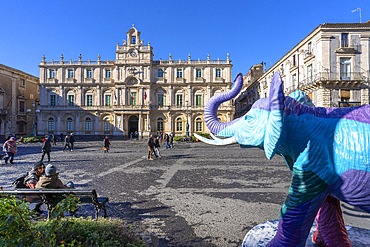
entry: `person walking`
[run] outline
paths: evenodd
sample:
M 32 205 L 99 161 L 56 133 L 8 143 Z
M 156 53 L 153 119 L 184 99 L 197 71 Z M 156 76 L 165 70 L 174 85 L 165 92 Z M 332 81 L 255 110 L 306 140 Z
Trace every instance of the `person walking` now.
M 147 144 L 148 146 L 148 155 L 147 160 L 153 160 L 153 157 L 155 145 L 154 139 L 152 134 L 150 134 Z
M 44 158 L 45 155 L 47 155 L 48 161 L 49 164 L 50 162 L 50 155 L 52 144 L 51 146 L 52 136 L 50 135 L 49 134 L 44 142 L 43 141 L 42 148 L 42 156 L 40 161 L 42 162 Z
M 165 140 L 166 149 L 168 149 L 170 146 L 170 138 L 168 134 L 166 133 L 164 138 Z
M 169 145 L 171 149 L 173 148 L 173 144 L 174 134 L 171 132 L 169 136 Z
M 8 155 L 4 158 L 5 164 L 8 164 L 9 159 L 10 160 L 10 164 L 14 164 L 14 157 L 18 150 L 17 151 L 16 138 L 13 136 L 12 135 L 3 145 L 3 149 L 6 153 Z
M 57 137 L 56 139 L 55 135 L 52 134 L 51 137 L 52 135 L 52 145 L 55 146 L 56 146 L 57 142 Z
M 69 135 L 66 135 L 64 141 L 64 146 L 63 150 L 64 152 L 67 147 L 69 151 L 71 151 L 70 140 L 70 139 Z
M 108 136 L 105 136 L 103 143 L 103 147 L 104 153 L 108 153 L 110 149 L 110 142 Z
M 161 157 L 160 152 L 159 147 L 160 149 L 160 138 L 158 135 L 155 139 L 155 153 L 156 157 L 162 158 Z
M 69 140 L 70 142 L 70 151 L 73 151 L 74 147 L 75 140 L 73 132 L 72 134 L 71 132 Z

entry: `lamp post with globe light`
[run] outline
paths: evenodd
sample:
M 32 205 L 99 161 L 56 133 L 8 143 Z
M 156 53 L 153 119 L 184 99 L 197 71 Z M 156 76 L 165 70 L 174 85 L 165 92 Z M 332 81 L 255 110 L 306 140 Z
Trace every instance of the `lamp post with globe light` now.
M 40 111 L 39 109 L 35 109 L 35 102 L 32 102 L 32 109 L 27 109 L 27 113 L 31 113 L 32 122 L 31 131 L 31 136 L 35 136 L 36 135 L 35 120 L 35 119 L 37 115 Z

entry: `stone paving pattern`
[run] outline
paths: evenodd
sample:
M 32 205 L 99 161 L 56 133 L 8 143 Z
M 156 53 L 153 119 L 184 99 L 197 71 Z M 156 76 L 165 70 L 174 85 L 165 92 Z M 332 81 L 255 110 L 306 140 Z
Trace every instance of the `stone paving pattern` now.
M 99 195 L 109 197 L 108 214 L 112 217 L 118 217 L 135 226 L 137 231 L 154 246 L 240 246 L 244 237 L 249 230 L 260 223 L 279 218 L 280 208 L 287 194 L 290 180 L 290 174 L 281 157 L 276 156 L 271 161 L 267 160 L 262 150 L 256 149 L 241 149 L 239 145 L 221 146 L 212 146 L 202 143 L 175 143 L 174 149 L 161 148 L 162 158 L 151 161 L 147 160 L 147 148 L 145 140 L 111 140 L 112 146 L 109 154 L 101 151 L 102 141 L 76 142 L 74 152 L 62 152 L 62 142 L 53 147 L 51 162 L 57 166 L 62 182 L 73 181 L 77 188 L 86 189 L 96 188 Z M 15 165 L 1 165 L 0 186 L 7 188 L 14 179 L 31 168 L 33 163 L 41 158 L 41 144 L 19 144 L 19 153 L 15 158 Z M 344 204 L 344 216 L 348 215 L 346 223 L 359 227 L 370 229 L 370 215 Z

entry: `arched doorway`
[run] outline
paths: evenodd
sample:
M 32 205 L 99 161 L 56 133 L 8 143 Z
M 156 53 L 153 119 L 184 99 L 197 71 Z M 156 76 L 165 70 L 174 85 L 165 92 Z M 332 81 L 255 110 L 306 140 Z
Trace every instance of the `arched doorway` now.
M 138 128 L 138 122 L 139 120 L 137 116 L 135 115 L 131 116 L 130 116 L 128 120 L 128 127 L 129 133 L 128 131 L 128 136 L 130 136 L 130 133 L 135 133 L 135 131 L 139 131 Z

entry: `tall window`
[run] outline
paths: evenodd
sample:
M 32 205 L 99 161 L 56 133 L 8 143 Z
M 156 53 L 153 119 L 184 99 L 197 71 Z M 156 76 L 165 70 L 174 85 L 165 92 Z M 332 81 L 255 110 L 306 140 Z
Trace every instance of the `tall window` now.
M 50 95 L 50 106 L 56 106 L 56 96 L 57 95 L 54 94 Z
M 293 66 L 296 66 L 297 64 L 296 59 L 296 55 L 293 55 L 292 60 Z
M 198 78 L 202 77 L 202 73 L 201 69 L 196 69 L 196 77 Z
M 109 117 L 105 117 L 103 120 L 103 127 L 105 132 L 110 131 L 111 125 L 110 126 L 110 121 Z
M 105 72 L 105 78 L 111 78 L 111 73 L 110 69 L 106 69 Z
M 25 87 L 25 79 L 20 79 L 19 87 L 20 86 L 21 87 Z
M 157 98 L 158 102 L 158 106 L 162 106 L 160 107 L 164 106 L 164 96 L 163 92 L 158 92 Z
M 203 130 L 203 121 L 199 116 L 197 119 L 196 117 L 195 123 L 196 127 L 195 125 L 195 131 L 198 132 L 202 132 Z
M 312 66 L 311 64 L 307 66 L 307 81 L 308 83 L 312 83 L 313 79 Z
M 19 100 L 19 111 L 20 113 L 24 113 L 25 111 L 25 101 L 21 100 L 20 102 Z
M 180 68 L 178 68 L 177 71 L 177 78 L 182 78 L 183 76 L 183 70 Z
M 159 69 L 157 75 L 158 78 L 163 78 L 164 73 L 163 69 Z
M 72 69 L 68 69 L 68 76 L 67 74 L 68 78 L 74 78 L 74 70 Z
M 183 106 L 183 95 L 181 94 L 176 94 L 176 106 Z
M 87 69 L 86 74 L 86 78 L 92 78 L 93 76 L 92 69 Z
M 72 131 L 73 129 L 73 121 L 71 117 L 68 117 L 67 120 L 67 129 L 68 131 Z
M 196 100 L 195 104 L 198 108 L 199 107 L 203 106 L 203 102 L 202 95 L 198 94 L 196 95 L 195 96 L 195 100 Z
M 18 125 L 18 132 L 20 133 L 24 133 L 25 131 L 25 124 L 23 122 L 19 122 Z
M 92 127 L 91 129 L 91 122 L 92 124 L 91 118 L 87 117 L 85 120 L 85 131 L 91 131 Z
M 136 44 L 136 36 L 132 36 L 131 39 L 131 44 Z
M 111 95 L 110 94 L 106 94 L 105 97 L 105 106 L 111 106 Z
M 54 79 L 55 77 L 55 70 L 51 69 L 50 71 L 49 69 L 49 77 L 50 79 Z
M 162 119 L 161 117 L 157 119 L 157 131 L 164 131 L 164 124 L 163 117 Z
M 341 36 L 341 47 L 348 47 L 349 45 L 348 38 L 349 34 L 347 33 L 342 33 Z
M 350 80 L 351 78 L 351 59 L 349 58 L 340 58 L 340 79 L 343 80 Z
M 48 131 L 54 131 L 55 129 L 55 123 L 54 118 L 50 117 L 49 119 L 48 117 L 47 127 L 48 125 L 47 129 L 48 127 Z
M 93 104 L 93 95 L 86 95 L 86 106 L 92 106 Z
M 220 78 L 221 76 L 221 69 L 220 68 L 216 68 L 216 78 Z
M 137 104 L 137 93 L 135 92 L 131 92 L 130 97 L 130 105 L 134 106 L 135 105 Z
M 312 52 L 312 44 L 310 41 L 308 44 L 308 53 L 311 54 Z
M 181 117 L 178 117 L 176 120 L 176 130 L 177 132 L 181 132 L 183 129 L 183 119 L 182 121 Z
M 69 95 L 67 96 L 68 102 L 68 106 L 74 106 L 75 100 L 75 96 L 73 95 Z
M 293 74 L 292 77 L 292 83 L 293 89 L 297 84 L 297 74 Z

